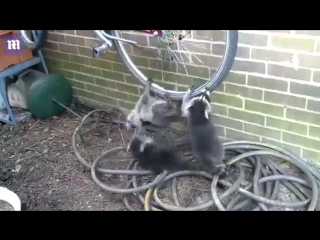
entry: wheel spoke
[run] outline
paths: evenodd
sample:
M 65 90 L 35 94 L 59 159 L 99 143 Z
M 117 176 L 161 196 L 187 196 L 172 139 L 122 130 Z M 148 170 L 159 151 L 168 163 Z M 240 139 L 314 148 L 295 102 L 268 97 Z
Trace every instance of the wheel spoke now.
M 224 31 L 219 31 L 216 36 L 217 31 L 177 30 L 163 30 L 162 36 L 155 37 L 135 32 L 120 32 L 116 31 L 117 36 L 122 36 L 124 38 L 137 41 L 140 47 L 137 51 L 133 46 L 124 48 L 125 43 L 116 42 L 116 46 L 124 62 L 141 83 L 145 84 L 146 79 L 150 77 L 154 79 L 155 83 L 164 88 L 160 88 L 156 84 L 154 89 L 158 94 L 163 95 L 164 89 L 175 99 L 181 99 L 185 91 L 191 84 L 196 86 L 195 94 L 199 94 L 200 88 L 207 87 L 212 90 L 222 82 L 232 66 L 237 47 L 237 31 L 232 31 L 236 33 L 231 35 L 232 30 Z M 228 34 L 228 38 L 224 38 L 224 34 Z M 230 42 L 230 36 L 232 36 L 232 45 Z M 146 37 L 147 41 L 142 38 Z M 227 40 L 225 44 L 224 40 Z
M 188 78 L 196 77 L 200 77 L 198 73 L 195 71 L 189 73 L 187 66 L 190 65 L 194 65 L 205 66 L 205 63 L 193 51 L 189 49 L 190 47 L 198 50 L 198 53 L 211 53 L 211 49 L 209 47 L 213 44 L 220 44 L 221 46 L 221 41 L 212 41 L 212 39 L 203 37 L 200 39 L 195 39 L 194 31 L 188 30 L 176 31 L 163 30 L 163 37 L 154 37 L 158 39 L 157 49 L 158 47 L 158 55 L 150 58 L 160 59 L 163 61 L 168 62 L 172 65 L 176 65 L 177 72 L 182 72 Z M 151 64 L 150 67 L 157 70 L 163 71 L 163 79 L 158 79 L 167 82 L 165 77 L 171 74 L 164 69 L 159 69 L 156 63 L 159 63 L 155 60 L 155 64 Z M 144 47 L 144 51 L 146 52 L 146 56 L 150 56 L 147 52 L 150 48 L 150 46 L 144 46 L 140 45 L 140 47 Z M 178 40 L 179 35 L 185 36 L 182 40 Z M 211 76 L 208 76 L 208 78 L 203 80 L 208 82 Z M 187 56 L 188 62 L 186 62 L 184 56 Z

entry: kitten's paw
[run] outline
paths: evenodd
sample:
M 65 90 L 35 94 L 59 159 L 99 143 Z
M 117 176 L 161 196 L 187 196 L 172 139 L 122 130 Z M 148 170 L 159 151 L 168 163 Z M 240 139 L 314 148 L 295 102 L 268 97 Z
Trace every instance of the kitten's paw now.
M 218 171 L 217 171 L 216 175 L 219 176 L 219 179 L 223 179 L 227 177 L 227 172 L 225 166 L 220 166 Z M 220 183 L 218 181 L 217 186 L 217 187 L 221 189 L 225 189 L 226 187 Z M 223 163 L 222 165 L 224 165 Z
M 150 78 L 148 78 L 145 85 L 145 91 L 148 92 L 152 97 L 154 93 L 151 91 L 151 86 L 153 82 L 154 81 Z
M 167 91 L 164 95 L 164 100 L 166 101 L 166 105 L 169 109 L 172 108 L 172 101 L 170 97 L 170 95 Z
M 219 176 L 219 178 L 225 178 L 227 175 L 225 164 L 222 164 L 214 166 L 212 169 L 210 169 L 209 173 L 214 176 Z
M 126 123 L 126 127 L 127 131 L 132 131 L 136 128 L 135 127 L 131 122 L 127 121 Z
M 153 172 L 153 174 L 157 175 L 156 176 L 160 175 L 163 171 L 162 169 L 158 168 L 150 168 L 152 169 L 148 169 Z
M 170 95 L 167 91 L 165 94 L 164 92 L 164 98 L 170 100 L 171 100 Z
M 152 78 L 148 78 L 146 83 L 149 87 L 153 82 L 153 79 Z
M 221 168 L 217 174 L 221 180 L 222 179 L 223 179 L 227 177 L 227 172 L 225 168 Z

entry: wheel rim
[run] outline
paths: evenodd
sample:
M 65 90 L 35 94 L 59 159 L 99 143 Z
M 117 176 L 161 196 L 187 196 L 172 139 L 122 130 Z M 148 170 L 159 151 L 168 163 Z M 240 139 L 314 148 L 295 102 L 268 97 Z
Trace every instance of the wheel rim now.
M 207 79 L 207 81 L 202 84 L 195 89 L 194 95 L 198 95 L 203 88 L 208 87 L 215 85 L 214 88 L 218 87 L 217 83 L 221 75 L 227 61 L 227 58 L 229 54 L 231 45 L 230 35 L 230 31 L 226 29 L 224 36 L 225 36 L 224 53 L 217 68 L 215 73 Z M 146 81 L 149 76 L 146 76 L 135 64 L 132 60 L 125 47 L 125 43 L 119 41 L 115 41 L 115 44 L 118 51 L 123 60 L 125 65 L 129 68 L 133 75 L 138 79 L 141 84 L 145 85 Z M 175 100 L 181 100 L 186 91 L 181 91 L 165 89 L 165 88 L 156 83 L 151 87 L 158 95 L 163 96 L 166 92 L 169 93 L 171 98 Z M 114 30 L 114 35 L 117 37 L 121 37 L 121 34 L 118 30 Z M 218 45 L 222 45 L 222 43 L 218 41 Z M 163 71 L 162 69 L 157 71 Z M 210 65 L 209 70 L 210 72 Z
M 38 31 L 40 30 L 20 30 L 20 32 L 22 36 L 23 41 L 24 41 L 27 46 L 31 46 L 35 45 L 38 40 Z M 33 40 L 32 41 L 32 36 L 35 39 Z

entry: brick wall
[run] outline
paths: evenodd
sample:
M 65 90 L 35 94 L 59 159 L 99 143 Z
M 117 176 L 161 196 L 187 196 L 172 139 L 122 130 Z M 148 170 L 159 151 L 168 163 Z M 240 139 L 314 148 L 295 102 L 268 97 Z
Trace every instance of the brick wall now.
M 213 109 L 216 115 L 214 121 L 218 125 L 221 136 L 230 139 L 241 139 L 270 142 L 279 144 L 290 149 L 304 157 L 320 164 L 320 31 L 280 30 L 282 31 L 239 31 L 239 46 L 237 56 L 232 70 L 227 79 L 216 92 L 212 95 Z M 126 109 L 131 109 L 141 92 L 141 87 L 128 71 L 114 50 L 101 59 L 92 59 L 91 46 L 96 42 L 92 31 L 76 30 L 56 30 L 49 33 L 44 52 L 49 68 L 52 72 L 61 72 L 70 80 L 78 98 L 90 102 L 109 104 Z M 134 55 L 133 60 L 137 65 L 142 66 L 143 71 L 156 79 L 161 79 L 161 72 L 150 63 L 155 60 L 146 58 L 146 54 L 128 45 L 129 52 Z M 162 86 L 175 89 L 186 89 L 181 83 L 186 80 L 178 70 L 171 74 L 173 82 L 163 82 Z M 201 76 L 196 76 L 189 79 L 188 83 L 194 83 L 201 80 Z M 140 42 L 145 41 L 144 37 L 130 35 Z M 202 68 L 208 72 L 209 65 Z M 214 61 L 205 61 L 210 64 Z

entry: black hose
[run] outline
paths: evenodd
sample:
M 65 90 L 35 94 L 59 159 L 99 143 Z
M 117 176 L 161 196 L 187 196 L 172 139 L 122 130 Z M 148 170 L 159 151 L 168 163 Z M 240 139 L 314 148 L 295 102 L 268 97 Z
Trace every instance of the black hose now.
M 169 174 L 164 172 L 158 176 L 151 182 L 145 185 L 138 186 L 138 176 L 153 174 L 149 171 L 137 170 L 137 162 L 131 161 L 126 170 L 111 170 L 98 167 L 98 163 L 104 159 L 107 155 L 119 151 L 125 151 L 126 147 L 119 147 L 108 150 L 94 160 L 92 166 L 82 157 L 77 149 L 77 135 L 80 135 L 80 140 L 84 141 L 82 130 L 83 125 L 94 112 L 107 112 L 103 110 L 94 110 L 86 115 L 79 126 L 76 128 L 72 137 L 72 145 L 75 153 L 80 162 L 91 171 L 92 178 L 100 187 L 107 191 L 124 194 L 124 204 L 129 211 L 135 211 L 129 202 L 128 194 L 132 194 L 136 198 L 144 205 L 144 210 L 149 211 L 159 211 L 163 210 L 172 211 L 192 211 L 207 210 L 214 206 L 223 211 L 233 211 L 246 209 L 252 205 L 251 210 L 255 211 L 259 210 L 268 211 L 273 206 L 291 208 L 299 208 L 304 207 L 308 211 L 314 211 L 317 204 L 319 192 L 316 179 L 320 180 L 320 173 L 309 165 L 299 157 L 277 146 L 265 143 L 246 141 L 234 141 L 223 143 L 226 153 L 231 153 L 232 159 L 225 161 L 228 168 L 234 167 L 239 170 L 239 175 L 236 181 L 233 183 L 220 179 L 205 172 L 189 171 L 180 171 Z M 211 188 L 212 198 L 206 202 L 193 207 L 182 207 L 178 198 L 176 178 L 181 176 L 194 175 L 202 177 L 212 181 Z M 126 175 L 127 184 L 124 189 L 107 186 L 98 179 L 96 171 L 113 175 Z M 271 157 L 286 161 L 298 167 L 301 171 L 305 173 L 309 181 L 303 180 L 297 177 L 286 174 Z M 159 190 L 168 180 L 172 180 L 171 191 L 174 205 L 169 205 L 162 202 L 158 195 Z M 281 202 L 276 200 L 280 183 L 295 195 L 299 201 L 288 203 Z M 245 174 L 244 168 L 252 168 L 254 172 L 252 179 L 245 187 L 241 186 L 244 182 Z M 187 140 L 177 140 L 176 145 L 181 148 L 189 144 Z M 218 182 L 226 188 L 222 194 L 218 194 L 217 187 Z M 221 201 L 232 195 L 232 199 L 224 206 Z M 124 122 L 113 120 L 109 118 L 111 123 L 124 124 Z M 185 153 L 185 157 L 192 158 L 190 153 Z

